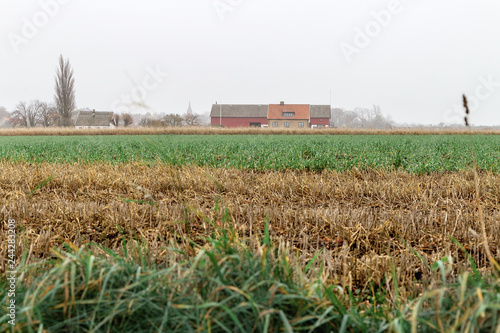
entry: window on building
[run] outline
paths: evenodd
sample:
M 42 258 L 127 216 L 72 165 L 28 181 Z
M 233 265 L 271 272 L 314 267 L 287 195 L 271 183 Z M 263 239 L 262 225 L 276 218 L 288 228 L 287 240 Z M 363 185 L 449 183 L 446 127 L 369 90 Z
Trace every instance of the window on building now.
M 278 122 L 272 122 L 272 127 L 278 127 Z
M 293 117 L 295 114 L 295 112 L 283 112 L 283 116 L 286 117 Z
M 290 123 L 288 122 L 284 122 L 284 127 L 290 127 Z
M 301 128 L 305 127 L 304 126 L 304 122 L 299 122 L 298 126 Z

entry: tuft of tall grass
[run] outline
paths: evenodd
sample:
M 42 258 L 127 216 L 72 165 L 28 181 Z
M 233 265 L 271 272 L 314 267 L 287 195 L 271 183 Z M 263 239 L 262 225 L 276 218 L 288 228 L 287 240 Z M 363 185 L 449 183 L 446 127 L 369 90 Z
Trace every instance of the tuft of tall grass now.
M 182 332 L 204 331 L 219 332 L 274 332 L 282 328 L 286 331 L 338 330 L 343 319 L 340 313 L 329 308 L 327 299 L 317 296 L 316 284 L 310 284 L 305 274 L 292 265 L 288 257 L 277 258 L 268 238 L 256 252 L 239 240 L 225 217 L 223 223 L 209 239 L 211 246 L 205 249 L 197 247 L 197 254 L 165 268 L 149 263 L 146 258 L 138 260 L 129 259 L 125 249 L 123 256 L 93 243 L 79 249 L 73 245 L 67 246 L 65 251 L 52 251 L 58 259 L 54 266 L 41 275 L 37 275 L 38 265 L 24 267 L 20 278 L 17 300 L 17 315 L 18 325 L 14 327 L 14 331 L 78 332 L 82 331 L 131 332 L 171 331 Z M 9 331 L 8 318 L 4 314 L 0 319 L 0 331 Z M 166 256 L 176 253 L 184 254 L 183 250 L 172 248 L 165 252 Z M 0 296 L 3 305 L 7 299 L 7 294 L 3 289 Z M 330 297 L 337 299 L 331 291 Z

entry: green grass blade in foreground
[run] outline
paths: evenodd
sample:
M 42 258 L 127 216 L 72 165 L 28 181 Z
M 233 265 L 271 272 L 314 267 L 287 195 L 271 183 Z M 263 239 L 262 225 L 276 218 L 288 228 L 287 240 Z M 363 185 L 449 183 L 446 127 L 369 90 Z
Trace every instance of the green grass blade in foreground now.
M 454 237 L 450 236 L 449 236 L 453 243 L 459 247 L 462 252 L 466 255 L 471 265 L 475 277 L 478 282 L 482 280 L 481 274 L 480 273 L 471 255 L 465 249 Z
M 54 176 L 50 175 L 52 176 L 50 176 L 44 180 L 33 189 L 32 189 L 28 195 L 28 197 L 32 197 L 34 194 L 44 187 L 54 179 Z

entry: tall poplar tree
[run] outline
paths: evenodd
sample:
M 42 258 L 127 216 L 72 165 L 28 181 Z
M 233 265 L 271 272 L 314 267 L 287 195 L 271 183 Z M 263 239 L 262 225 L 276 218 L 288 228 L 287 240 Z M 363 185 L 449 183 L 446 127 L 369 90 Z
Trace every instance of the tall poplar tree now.
M 69 63 L 69 60 L 64 60 L 61 54 L 59 60 L 59 65 L 57 69 L 55 87 L 55 93 L 54 97 L 56 110 L 59 116 L 59 124 L 62 126 L 72 126 L 73 124 L 71 119 L 72 113 L 76 108 L 74 84 L 74 80 L 73 71 Z

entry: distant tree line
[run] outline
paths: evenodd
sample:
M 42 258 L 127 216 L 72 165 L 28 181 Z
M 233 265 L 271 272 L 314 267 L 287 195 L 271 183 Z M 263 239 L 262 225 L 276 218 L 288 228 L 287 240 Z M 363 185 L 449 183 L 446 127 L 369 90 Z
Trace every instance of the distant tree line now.
M 384 116 L 381 110 L 380 106 L 374 105 L 372 109 L 362 108 L 356 108 L 353 110 L 347 110 L 340 108 L 336 108 L 332 109 L 332 116 L 331 123 L 333 127 L 342 128 L 357 128 L 380 129 L 391 129 L 395 124 L 390 116 Z
M 39 100 L 35 100 L 28 103 L 26 102 L 19 102 L 12 113 L 10 122 L 12 127 L 34 127 L 38 125 L 44 127 L 51 127 L 58 123 L 61 118 L 55 106 Z
M 4 116 L 9 118 L 10 126 L 13 127 L 22 127 L 26 128 L 37 127 L 73 126 L 75 121 L 75 116 L 81 111 L 92 111 L 88 108 L 86 108 L 75 110 L 68 114 L 68 117 L 63 117 L 58 111 L 56 105 L 38 100 L 34 100 L 30 102 L 19 102 L 13 111 L 9 113 L 2 107 Z M 133 117 L 130 114 L 126 113 L 124 114 L 112 114 L 111 123 L 116 127 L 121 126 L 128 127 L 134 123 Z
M 139 125 L 145 127 L 171 127 L 194 126 L 199 126 L 203 123 L 200 115 L 196 114 L 186 114 L 182 115 L 176 114 L 165 114 L 154 117 L 149 113 L 140 118 Z
M 35 127 L 55 127 L 60 126 L 63 122 L 67 126 L 74 125 L 76 115 L 81 111 L 93 111 L 89 108 L 84 108 L 72 111 L 67 118 L 61 121 L 62 116 L 57 110 L 56 105 L 38 100 L 34 100 L 30 102 L 19 102 L 12 112 L 7 112 L 6 108 L 1 107 L 2 112 L 2 116 L 10 118 L 10 127 L 22 127 L 26 128 Z M 126 113 L 122 114 L 114 113 L 110 120 L 111 124 L 115 127 L 127 127 L 132 125 L 136 125 L 146 127 L 172 127 L 195 126 L 203 126 L 206 122 L 201 116 L 196 114 L 189 115 L 169 114 L 153 115 L 150 113 L 143 115 Z

